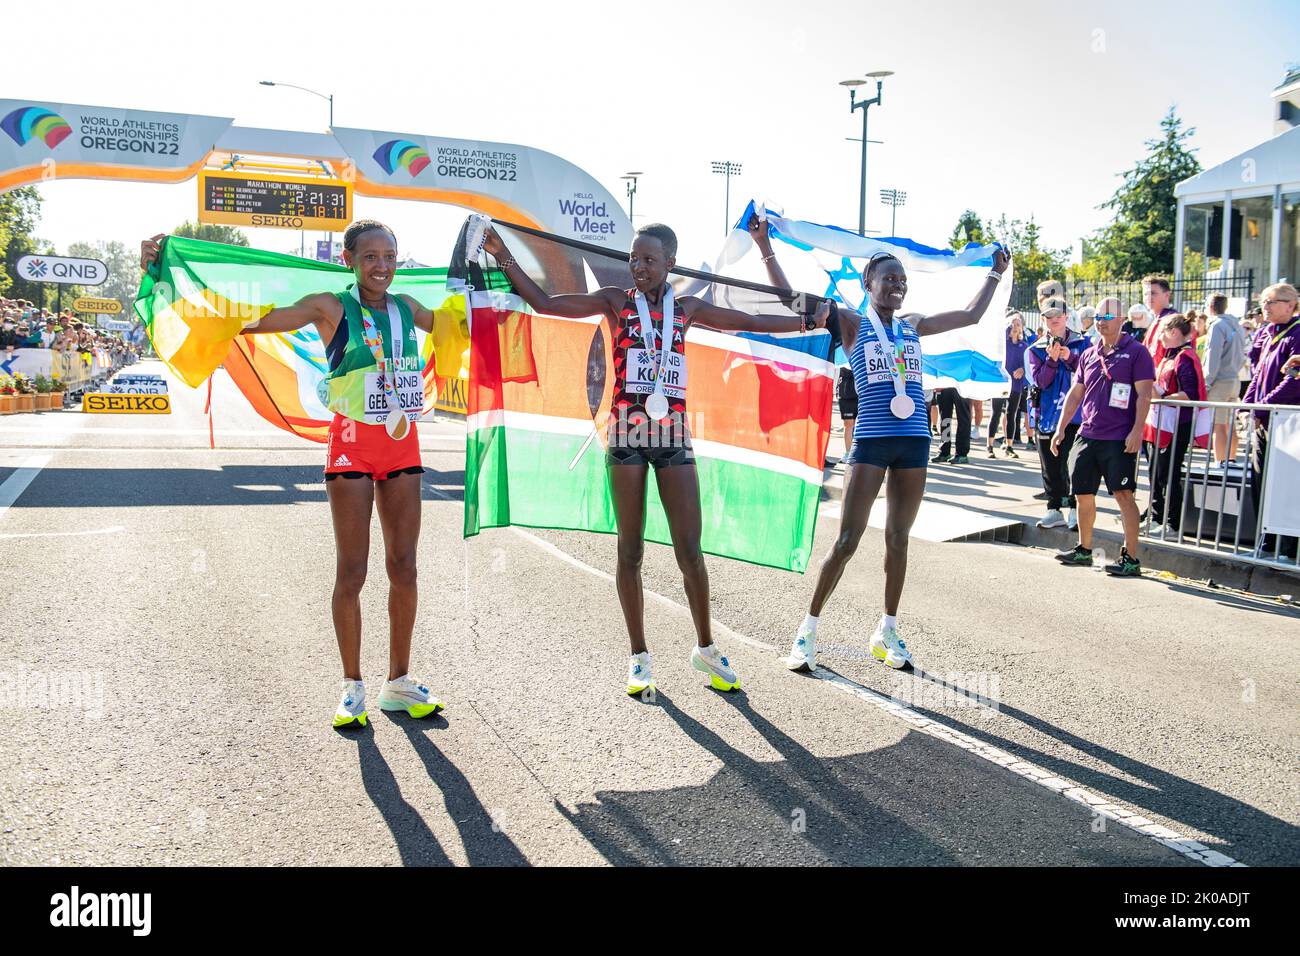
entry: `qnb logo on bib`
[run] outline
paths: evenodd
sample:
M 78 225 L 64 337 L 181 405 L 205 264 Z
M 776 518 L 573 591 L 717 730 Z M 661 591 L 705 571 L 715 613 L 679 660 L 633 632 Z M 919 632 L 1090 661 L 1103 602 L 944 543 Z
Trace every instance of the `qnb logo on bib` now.
M 654 363 L 655 355 L 643 349 L 628 349 L 627 391 L 634 394 L 649 394 L 654 391 Z M 670 353 L 667 357 L 665 366 L 660 376 L 664 393 L 667 397 L 680 399 L 684 397 L 687 383 L 687 370 L 685 356 L 679 353 Z
M 401 371 L 392 378 L 400 408 L 407 413 L 408 417 L 414 419 L 422 411 L 424 399 L 423 377 L 419 371 Z M 382 373 L 367 373 L 365 380 L 365 413 L 367 418 L 383 418 L 391 410 L 385 388 Z

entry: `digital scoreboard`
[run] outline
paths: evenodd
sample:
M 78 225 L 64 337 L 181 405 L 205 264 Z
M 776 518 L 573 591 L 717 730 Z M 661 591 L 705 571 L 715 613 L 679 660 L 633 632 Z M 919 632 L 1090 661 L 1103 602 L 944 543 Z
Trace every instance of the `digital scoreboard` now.
M 199 202 L 199 222 L 250 227 L 302 230 L 343 231 L 352 219 L 352 183 L 337 179 L 257 175 L 232 171 L 202 170 L 198 178 Z

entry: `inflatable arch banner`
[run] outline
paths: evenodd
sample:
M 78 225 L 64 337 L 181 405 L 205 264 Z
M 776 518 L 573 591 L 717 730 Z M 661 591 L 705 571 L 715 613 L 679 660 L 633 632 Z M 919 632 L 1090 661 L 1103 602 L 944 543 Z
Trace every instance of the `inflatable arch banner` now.
M 551 153 L 520 145 L 397 132 L 339 128 L 323 134 L 234 126 L 232 118 L 0 98 L 0 192 L 23 185 L 64 178 L 180 183 L 194 178 L 205 167 L 235 154 L 323 161 L 340 177 L 352 181 L 355 194 L 455 205 L 621 252 L 631 247 L 631 223 L 614 197 L 587 172 Z M 521 234 L 518 240 L 538 261 L 548 287 L 558 292 L 587 290 L 587 270 L 599 284 L 623 285 L 628 279 L 626 267 L 610 257 L 563 255 L 558 245 Z

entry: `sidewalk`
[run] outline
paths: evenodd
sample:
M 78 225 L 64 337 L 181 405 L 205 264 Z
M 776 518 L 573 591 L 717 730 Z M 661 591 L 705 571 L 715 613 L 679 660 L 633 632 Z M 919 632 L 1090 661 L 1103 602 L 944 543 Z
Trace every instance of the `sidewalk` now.
M 928 471 L 925 500 L 1019 521 L 1018 533 L 1010 534 L 1010 542 L 1056 551 L 1068 549 L 1077 543 L 1077 534 L 1067 529 L 1040 529 L 1034 523 L 1046 513 L 1046 503 L 1033 497 L 1043 490 L 1037 448 L 1016 447 L 1017 459 L 1005 458 L 999 446 L 997 459 L 988 458 L 983 429 L 979 440 L 973 440 L 968 465 L 930 464 Z M 1300 595 L 1300 573 L 1260 567 L 1179 546 L 1142 539 L 1139 556 L 1146 570 L 1165 571 L 1184 577 L 1207 581 L 1264 596 Z M 1114 499 L 1104 493 L 1097 496 L 1098 514 L 1093 547 L 1104 549 L 1110 558 L 1118 555 L 1123 539 L 1119 512 Z M 837 464 L 824 470 L 823 500 L 840 500 L 843 492 L 844 473 L 837 460 L 843 449 L 842 433 L 837 429 L 831 437 L 827 456 Z M 1139 491 L 1138 508 L 1146 507 L 1146 495 Z M 938 439 L 932 441 L 931 456 L 938 452 Z

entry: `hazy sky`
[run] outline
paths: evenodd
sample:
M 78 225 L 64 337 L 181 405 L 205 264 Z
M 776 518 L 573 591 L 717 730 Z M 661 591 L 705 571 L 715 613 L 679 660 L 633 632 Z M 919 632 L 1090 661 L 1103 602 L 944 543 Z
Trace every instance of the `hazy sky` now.
M 710 160 L 742 162 L 744 175 L 732 181 L 732 219 L 748 196 L 767 197 L 793 217 L 857 227 L 859 148 L 861 112 L 851 115 L 839 80 L 887 68 L 883 105 L 871 107 L 868 176 L 868 228 L 889 230 L 889 210 L 877 201 L 882 186 L 908 191 L 896 231 L 924 242 L 943 245 L 962 209 L 1038 220 L 1050 245 L 1067 246 L 1108 219 L 1096 206 L 1109 197 L 1172 103 L 1192 127 L 1203 165 L 1214 165 L 1271 135 L 1271 91 L 1300 52 L 1300 0 L 1213 5 L 1166 2 L 924 2 L 861 4 L 826 0 L 621 3 L 284 3 L 170 4 L 65 0 L 5 8 L 6 64 L 0 96 L 233 117 L 238 125 L 323 131 L 328 107 L 305 92 L 257 85 L 265 78 L 334 93 L 336 125 L 521 143 L 551 151 L 583 167 L 622 199 L 626 170 L 644 170 L 636 200 L 637 223 L 664 220 L 680 234 L 684 265 L 715 258 L 724 233 L 723 179 L 710 173 Z M 63 251 L 72 240 L 137 239 L 196 216 L 195 183 L 173 186 L 61 181 L 40 186 L 45 202 L 41 234 Z M 357 196 L 356 214 L 390 221 L 404 253 L 434 264 L 445 263 L 462 210 Z M 297 232 L 254 230 L 253 245 L 283 251 L 299 248 Z

